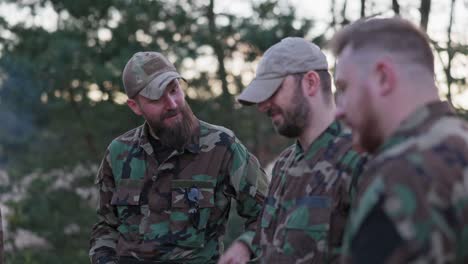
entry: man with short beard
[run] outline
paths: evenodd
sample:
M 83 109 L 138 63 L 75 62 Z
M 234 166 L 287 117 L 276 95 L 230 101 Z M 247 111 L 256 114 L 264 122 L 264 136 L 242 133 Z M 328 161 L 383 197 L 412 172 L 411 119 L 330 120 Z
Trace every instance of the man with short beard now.
M 337 116 L 353 129 L 353 140 L 356 145 L 374 155 L 374 159 L 368 164 L 359 181 L 356 198 L 346 231 L 344 247 L 347 263 L 468 263 L 468 123 L 456 115 L 449 103 L 440 101 L 435 83 L 434 57 L 426 34 L 408 21 L 397 18 L 363 20 L 350 25 L 335 35 L 330 44 L 338 60 L 335 77 L 338 97 Z
M 235 243 L 221 258 L 219 263 L 243 263 L 250 258 L 251 253 L 263 263 L 332 263 L 338 260 L 344 227 L 350 206 L 352 183 L 356 181 L 365 159 L 352 150 L 351 136 L 340 123 L 334 121 L 335 107 L 326 57 L 318 47 L 302 38 L 286 38 L 268 49 L 259 63 L 255 78 L 237 99 L 243 104 L 257 104 L 260 111 L 266 113 L 270 117 L 277 132 L 284 136 L 296 139 L 296 142 L 281 153 L 273 168 L 272 177 L 260 222 L 253 244 Z M 262 250 L 257 250 L 258 244 Z
M 117 263 L 121 264 L 142 263 L 215 263 L 223 249 L 222 242 L 230 209 L 231 199 L 237 200 L 237 213 L 246 219 L 245 232 L 237 239 L 248 244 L 252 240 L 268 184 L 266 176 L 255 157 L 249 153 L 230 130 L 198 120 L 185 100 L 179 81 L 181 77 L 173 65 L 162 54 L 155 52 L 138 52 L 128 61 L 123 72 L 123 84 L 128 97 L 127 104 L 135 114 L 144 118 L 146 123 L 114 139 L 108 147 L 97 176 L 97 183 L 99 188 L 98 221 L 92 231 L 90 255 L 91 262 L 97 264 Z

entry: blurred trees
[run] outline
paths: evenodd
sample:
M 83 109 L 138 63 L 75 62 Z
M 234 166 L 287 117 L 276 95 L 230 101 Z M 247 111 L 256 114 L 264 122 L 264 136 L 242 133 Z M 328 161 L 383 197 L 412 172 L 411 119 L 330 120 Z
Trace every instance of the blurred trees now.
M 266 49 L 286 36 L 304 36 L 319 45 L 335 30 L 351 21 L 348 11 L 348 1 L 332 1 L 330 26 L 312 40 L 309 33 L 316 26 L 310 18 L 298 18 L 296 9 L 286 1 L 263 0 L 253 2 L 250 16 L 238 16 L 228 13 L 216 12 L 217 0 L 176 0 L 172 1 L 152 0 L 99 0 L 5 0 L 31 12 L 32 18 L 12 26 L 0 17 L 0 34 L 1 49 L 0 70 L 0 170 L 6 169 L 10 177 L 10 183 L 0 188 L 11 211 L 8 217 L 10 250 L 7 255 L 7 263 L 87 263 L 88 238 L 91 226 L 96 220 L 94 212 L 95 197 L 93 183 L 95 171 L 107 144 L 116 136 L 142 123 L 126 108 L 121 79 L 121 72 L 127 60 L 137 51 L 154 50 L 166 54 L 188 81 L 188 86 L 184 88 L 189 102 L 199 118 L 231 128 L 265 166 L 271 161 L 288 142 L 275 134 L 268 119 L 258 114 L 255 108 L 239 107 L 234 98 L 251 79 L 257 61 Z M 462 56 L 466 56 L 468 48 L 461 40 L 452 38 L 449 26 L 447 43 L 433 43 L 444 65 L 450 97 L 451 86 L 466 87 L 466 76 L 453 75 L 452 63 Z M 388 10 L 376 10 L 374 1 L 360 0 L 360 17 L 371 16 L 388 11 L 401 15 L 406 7 L 396 0 L 388 1 Z M 44 245 L 20 249 L 12 241 L 24 230 L 29 230 L 45 241 Z M 53 9 L 57 15 L 53 29 L 46 29 L 36 22 L 44 8 Z M 427 29 L 431 4 L 431 0 L 422 0 L 420 4 L 421 25 Z M 229 243 L 239 230 L 233 229 L 226 235 Z
M 21 185 L 26 190 L 9 204 L 12 212 L 8 220 L 12 240 L 21 230 L 29 230 L 45 240 L 50 253 L 45 253 L 41 247 L 24 249 L 13 247 L 7 256 L 9 263 L 87 263 L 87 242 L 91 226 L 96 219 L 90 196 L 82 197 L 73 190 L 92 186 L 94 175 L 90 171 L 85 178 L 74 178 L 75 166 L 93 167 L 99 162 L 106 146 L 114 137 L 140 124 L 141 120 L 132 115 L 124 104 L 120 75 L 127 60 L 137 51 L 154 50 L 164 52 L 181 71 L 191 74 L 186 92 L 193 109 L 201 119 L 226 126 L 234 130 L 243 141 L 266 161 L 272 159 L 287 142 L 275 136 L 267 118 L 256 118 L 255 109 L 236 108 L 234 97 L 243 87 L 241 71 L 233 72 L 226 65 L 242 61 L 251 62 L 257 59 L 264 50 L 287 35 L 305 36 L 311 25 L 310 20 L 300 20 L 300 26 L 292 26 L 297 19 L 291 6 L 278 10 L 275 1 L 268 1 L 255 5 L 252 18 L 238 18 L 228 14 L 215 14 L 213 1 L 107 1 L 38 0 L 34 1 L 18 1 L 17 5 L 30 10 L 34 16 L 45 6 L 53 8 L 58 16 L 55 30 L 49 31 L 40 26 L 23 23 L 12 26 L 2 22 L 2 29 L 11 32 L 13 37 L 3 39 L 3 52 L 0 62 L 2 80 L 1 97 L 2 119 L 7 121 L 6 126 L 1 128 L 2 164 L 13 179 L 9 192 Z M 211 69 L 193 69 L 193 62 L 204 57 L 214 57 L 216 62 Z M 71 177 L 66 188 L 62 186 L 50 187 L 63 178 Z M 61 174 L 53 176 L 53 169 L 64 170 Z M 67 231 L 72 225 L 74 232 Z M 275 139 L 272 145 L 269 139 Z

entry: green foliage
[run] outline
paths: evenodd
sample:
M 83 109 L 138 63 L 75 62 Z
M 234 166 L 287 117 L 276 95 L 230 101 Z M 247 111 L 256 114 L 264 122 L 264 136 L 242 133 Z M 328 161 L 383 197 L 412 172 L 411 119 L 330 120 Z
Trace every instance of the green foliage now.
M 46 244 L 38 245 L 37 248 L 21 249 L 14 247 L 12 252 L 7 252 L 6 257 L 9 263 L 45 263 L 83 263 L 87 261 L 87 247 L 90 228 L 97 218 L 93 209 L 90 205 L 93 195 L 92 189 L 93 175 L 96 171 L 96 166 L 81 165 L 71 170 L 54 170 L 48 173 L 38 174 L 31 174 L 27 176 L 28 180 L 21 183 L 15 184 L 21 199 L 17 202 L 11 202 L 9 205 L 13 212 L 8 220 L 10 231 L 15 232 L 20 229 L 30 230 L 36 235 L 45 240 Z M 52 254 L 44 254 L 44 249 L 48 250 Z M 77 192 L 79 187 L 82 192 Z
M 216 73 L 200 71 L 198 75 L 187 82 L 199 94 L 212 94 L 212 99 L 187 98 L 197 116 L 204 120 L 231 128 L 265 166 L 288 142 L 275 135 L 268 119 L 258 113 L 254 107 L 237 109 L 233 95 L 227 92 L 227 78 L 238 93 L 244 88 L 240 77 L 222 64 L 234 58 L 234 53 L 241 54 L 246 62 L 257 60 L 267 48 L 285 36 L 305 36 L 312 25 L 311 20 L 297 20 L 294 8 L 289 6 L 283 10 L 276 8 L 276 1 L 267 1 L 254 6 L 252 17 L 244 18 L 226 14 L 214 14 L 211 6 L 202 1 L 179 0 L 175 1 L 135 1 L 123 0 L 83 1 L 63 0 L 9 1 L 31 9 L 33 14 L 49 3 L 58 14 L 57 29 L 50 32 L 41 27 L 22 23 L 12 26 L 0 18 L 0 30 L 9 30 L 15 36 L 11 39 L 2 39 L 3 50 L 0 59 L 0 119 L 5 125 L 0 126 L 0 168 L 6 168 L 14 186 L 39 172 L 41 176 L 30 182 L 24 195 L 17 201 L 8 203 L 13 212 L 8 219 L 10 232 L 14 234 L 21 229 L 29 230 L 47 241 L 48 251 L 37 248 L 15 249 L 7 254 L 7 263 L 86 263 L 89 235 L 92 225 L 97 220 L 90 200 L 75 193 L 77 188 L 93 188 L 94 174 L 74 179 L 70 188 L 52 188 L 61 176 L 50 176 L 55 169 L 68 168 L 63 176 L 78 173 L 72 169 L 78 164 L 97 164 L 111 139 L 142 123 L 125 105 L 118 103 L 122 93 L 121 72 L 126 62 L 134 52 L 145 50 L 157 50 L 173 58 L 177 67 L 182 67 L 185 58 L 196 59 L 206 55 L 217 57 L 219 64 Z M 208 82 L 215 80 L 223 81 L 223 94 L 216 98 Z M 240 218 L 232 218 L 234 223 L 226 238 L 228 243 L 239 233 Z M 70 233 L 64 231 L 72 224 L 79 226 L 78 231 Z M 101 94 L 95 100 L 88 97 L 90 93 Z M 102 38 L 102 32 L 110 33 L 110 38 Z M 5 187 L 2 191 L 12 192 L 13 188 Z
M 257 52 L 260 51 L 262 53 L 271 46 L 287 36 L 305 37 L 312 26 L 312 20 L 300 19 L 296 18 L 295 9 L 289 5 L 283 12 L 278 6 L 278 1 L 270 0 L 260 3 L 254 6 L 254 17 L 250 19 L 242 21 L 240 26 L 242 38 L 245 42 L 255 45 Z M 295 24 L 300 25 L 296 29 Z

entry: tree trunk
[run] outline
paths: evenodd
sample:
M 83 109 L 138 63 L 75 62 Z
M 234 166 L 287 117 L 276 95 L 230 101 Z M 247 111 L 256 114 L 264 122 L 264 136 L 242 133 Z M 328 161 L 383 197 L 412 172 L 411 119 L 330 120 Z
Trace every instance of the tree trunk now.
M 342 10 L 341 11 L 342 21 L 341 25 L 343 26 L 349 24 L 350 21 L 346 18 L 347 1 L 348 0 L 345 0 L 343 4 Z
M 215 22 L 214 5 L 214 0 L 210 0 L 210 2 L 207 14 L 208 22 L 209 20 L 210 40 L 211 46 L 213 47 L 218 63 L 218 72 L 217 70 L 218 77 L 222 84 L 222 93 L 221 97 L 222 99 L 222 103 L 221 107 L 225 109 L 223 110 L 229 111 L 233 109 L 233 105 L 231 100 L 231 96 L 229 95 L 227 79 L 226 80 L 227 75 L 224 62 L 224 50 L 222 45 L 218 38 L 217 39 L 218 34 Z
M 334 28 L 335 28 L 337 24 L 336 21 L 337 21 L 336 18 L 335 10 L 336 0 L 333 0 L 331 1 L 330 12 L 332 16 L 331 26 Z
M 395 15 L 399 16 L 400 14 L 400 6 L 398 2 L 398 0 L 392 0 L 392 8 L 395 14 Z
M 431 0 L 421 0 L 421 4 L 420 9 L 421 19 L 420 24 L 421 28 L 425 31 L 427 31 L 427 26 L 428 26 L 431 3 Z
M 453 75 L 452 77 L 451 70 L 452 62 L 456 52 L 452 46 L 452 40 L 451 35 L 453 23 L 455 0 L 451 0 L 451 7 L 450 14 L 449 23 L 447 31 L 447 53 L 448 57 L 447 66 L 443 68 L 446 76 L 447 84 L 447 99 L 451 105 L 452 103 L 452 94 L 451 87 L 454 80 Z
M 70 103 L 76 114 L 76 117 L 83 131 L 83 138 L 88 148 L 88 150 L 96 159 L 100 158 L 95 144 L 93 134 L 92 136 L 91 130 L 86 120 L 83 116 L 80 106 L 74 99 L 75 95 L 73 90 L 74 89 L 71 88 L 67 89 L 70 93 Z
M 365 12 L 366 0 L 361 0 L 361 8 L 360 17 L 363 18 L 365 17 Z

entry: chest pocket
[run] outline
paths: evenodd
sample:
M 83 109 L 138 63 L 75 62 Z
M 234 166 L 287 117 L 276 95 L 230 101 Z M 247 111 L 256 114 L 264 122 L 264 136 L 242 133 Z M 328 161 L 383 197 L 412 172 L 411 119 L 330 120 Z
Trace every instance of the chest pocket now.
M 173 237 L 173 243 L 180 246 L 196 248 L 204 247 L 206 228 L 214 203 L 214 183 L 210 181 L 186 180 L 172 180 L 171 199 L 170 227 Z
M 142 216 L 139 202 L 141 190 L 143 185 L 143 180 L 127 179 L 122 179 L 118 184 L 117 188 L 112 197 L 111 201 L 111 205 L 116 207 L 119 220 L 120 224 L 117 229 L 126 240 L 139 240 L 140 238 L 139 229 Z

